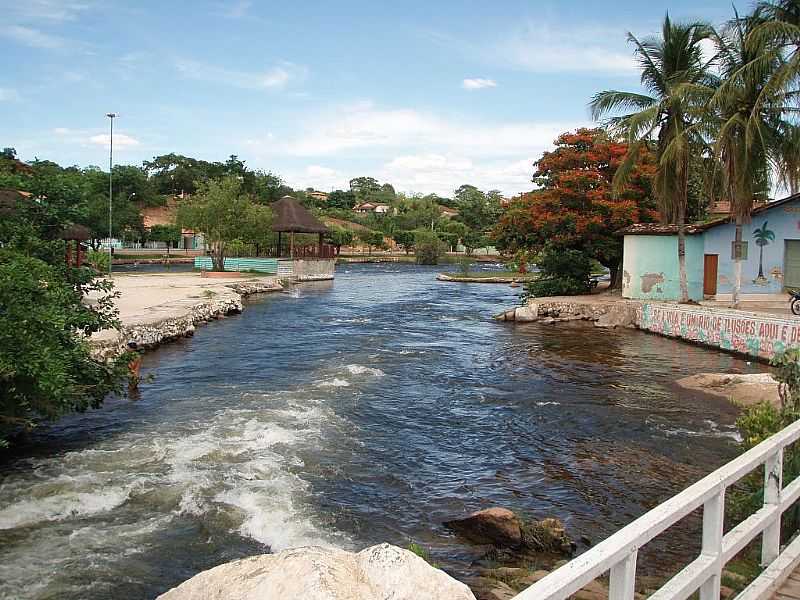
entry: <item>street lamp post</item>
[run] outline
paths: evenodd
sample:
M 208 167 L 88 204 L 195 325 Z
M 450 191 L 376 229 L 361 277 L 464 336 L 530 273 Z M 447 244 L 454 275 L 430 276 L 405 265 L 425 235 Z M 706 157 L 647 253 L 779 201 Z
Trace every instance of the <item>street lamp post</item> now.
M 108 271 L 110 276 L 112 270 L 113 255 L 112 236 L 112 214 L 113 192 L 113 124 L 114 120 L 118 115 L 115 113 L 107 113 L 106 115 L 110 120 L 110 133 L 109 156 L 109 213 L 108 217 L 109 233 L 109 262 Z

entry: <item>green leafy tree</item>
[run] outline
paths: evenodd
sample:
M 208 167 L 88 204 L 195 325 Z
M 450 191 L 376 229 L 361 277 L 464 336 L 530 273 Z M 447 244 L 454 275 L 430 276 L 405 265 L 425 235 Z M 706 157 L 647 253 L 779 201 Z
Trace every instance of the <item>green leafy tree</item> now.
M 373 248 L 379 248 L 377 249 L 385 248 L 385 242 L 383 232 L 372 230 L 362 230 L 357 232 L 357 237 L 363 244 L 368 246 L 368 254 L 371 254 Z
M 356 195 L 351 191 L 335 190 L 328 195 L 327 206 L 333 209 L 339 209 L 348 211 L 354 207 L 356 203 Z
M 771 82 L 785 64 L 784 56 L 770 52 L 769 41 L 751 35 L 765 20 L 757 11 L 755 15 L 742 18 L 737 17 L 726 25 L 721 34 L 715 35 L 721 79 L 715 92 L 713 84 L 706 87 L 706 93 L 712 94 L 708 119 L 711 131 L 716 140 L 715 155 L 722 167 L 722 179 L 725 196 L 730 200 L 731 212 L 735 220 L 735 241 L 741 244 L 744 224 L 749 222 L 755 199 L 765 200 L 773 184 L 778 182 L 795 189 L 800 181 L 800 129 L 793 121 L 794 104 L 784 90 L 771 87 Z M 734 265 L 733 304 L 739 306 L 742 274 L 742 258 L 737 256 Z M 756 62 L 759 68 L 749 68 Z M 777 174 L 777 181 L 773 181 L 773 173 Z
M 444 244 L 435 232 L 427 229 L 422 229 L 414 232 L 414 241 L 415 255 L 417 264 L 426 265 L 436 265 L 446 249 Z
M 339 256 L 342 246 L 348 246 L 352 245 L 355 236 L 351 230 L 339 227 L 331 227 L 327 236 L 330 243 L 335 247 L 337 256 L 338 254 Z
M 52 421 L 70 412 L 81 411 L 99 406 L 107 394 L 119 390 L 125 371 L 124 360 L 109 363 L 92 359 L 85 335 L 118 325 L 109 296 L 89 308 L 82 301 L 83 294 L 90 291 L 108 292 L 111 286 L 109 282 L 86 283 L 78 287 L 66 278 L 63 271 L 38 259 L 5 249 L 0 252 L 0 445 L 6 444 L 9 436 L 17 432 L 30 429 L 43 421 Z
M 199 183 L 195 194 L 183 201 L 178 210 L 178 224 L 182 227 L 202 232 L 211 248 L 213 268 L 216 271 L 224 271 L 224 261 L 228 244 L 239 239 L 252 216 L 253 203 L 249 196 L 242 191 L 242 183 L 234 176 L 227 176 L 220 180 Z
M 661 36 L 641 41 L 629 32 L 628 39 L 634 45 L 641 72 L 641 81 L 648 94 L 606 90 L 595 95 L 590 105 L 593 117 L 598 119 L 609 114 L 616 114 L 607 121 L 613 132 L 620 134 L 628 141 L 628 154 L 615 175 L 615 187 L 622 188 L 635 164 L 640 151 L 655 139 L 657 168 L 654 180 L 654 191 L 663 219 L 677 226 L 681 301 L 688 301 L 688 286 L 685 256 L 685 236 L 690 160 L 691 155 L 702 151 L 704 143 L 701 133 L 695 126 L 701 120 L 705 103 L 695 97 L 693 93 L 697 86 L 706 85 L 708 77 L 707 65 L 703 61 L 701 44 L 711 36 L 711 28 L 703 22 L 673 23 L 667 14 L 663 22 Z
M 182 240 L 182 231 L 180 227 L 176 225 L 153 225 L 150 229 L 148 236 L 149 239 L 155 241 L 163 242 L 167 245 L 167 249 L 180 247 L 179 246 Z
M 591 290 L 591 281 L 590 277 L 592 265 L 591 259 L 579 250 L 556 248 L 548 246 L 542 252 L 537 260 L 539 275 L 536 279 L 526 284 L 526 293 L 523 298 L 554 296 L 585 294 Z
M 393 233 L 392 238 L 396 244 L 402 248 L 407 255 L 414 247 L 415 239 L 415 235 L 413 231 L 405 230 L 397 230 Z

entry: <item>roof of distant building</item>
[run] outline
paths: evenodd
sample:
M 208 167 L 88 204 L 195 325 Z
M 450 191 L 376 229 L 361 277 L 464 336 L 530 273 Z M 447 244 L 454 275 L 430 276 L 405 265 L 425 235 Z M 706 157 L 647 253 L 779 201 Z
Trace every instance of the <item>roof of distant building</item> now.
M 627 226 L 616 233 L 623 235 L 675 235 L 679 232 L 677 225 L 671 224 L 647 223 L 640 223 Z M 714 227 L 726 224 L 731 222 L 731 216 L 725 216 L 702 223 L 694 223 L 686 225 L 685 232 L 688 236 L 704 232 Z M 800 200 L 800 194 L 793 194 L 782 199 L 770 202 L 763 203 L 755 207 L 751 212 L 751 216 L 770 210 L 793 201 Z
M 291 196 L 287 195 L 272 203 L 271 207 L 274 213 L 274 219 L 272 227 L 272 231 L 279 232 L 310 233 L 327 233 L 329 228 L 312 215 L 298 200 Z

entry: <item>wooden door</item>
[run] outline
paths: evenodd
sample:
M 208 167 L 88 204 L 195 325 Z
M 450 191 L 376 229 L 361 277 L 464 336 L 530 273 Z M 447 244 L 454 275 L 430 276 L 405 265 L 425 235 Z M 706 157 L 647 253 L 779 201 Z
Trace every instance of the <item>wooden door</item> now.
M 716 295 L 717 291 L 718 261 L 718 255 L 714 254 L 706 254 L 704 257 L 704 279 L 703 290 L 704 296 L 712 296 Z
M 790 289 L 800 289 L 800 240 L 785 240 L 785 254 L 784 277 L 784 287 Z

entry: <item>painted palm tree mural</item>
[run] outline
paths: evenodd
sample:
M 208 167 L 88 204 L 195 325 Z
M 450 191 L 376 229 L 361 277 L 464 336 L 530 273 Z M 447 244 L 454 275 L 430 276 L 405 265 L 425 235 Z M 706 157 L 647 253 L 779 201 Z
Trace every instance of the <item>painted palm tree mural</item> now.
M 766 245 L 775 240 L 775 233 L 767 228 L 767 221 L 765 221 L 761 227 L 756 229 L 753 233 L 756 245 L 758 245 L 760 249 L 759 262 L 759 270 L 758 277 L 753 282 L 762 285 L 766 283 L 766 279 L 763 273 L 763 250 Z

